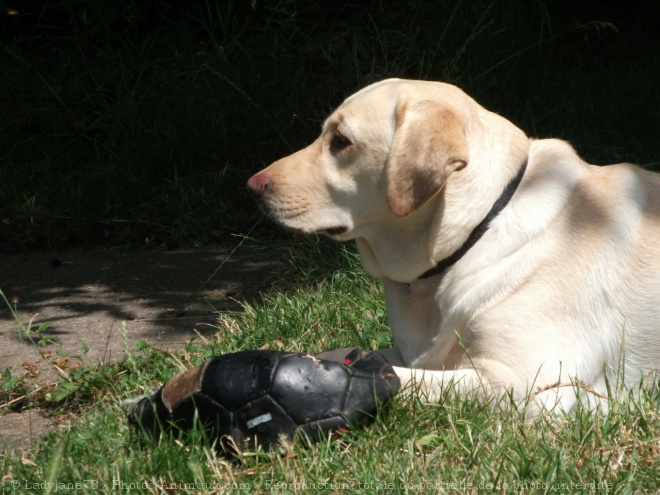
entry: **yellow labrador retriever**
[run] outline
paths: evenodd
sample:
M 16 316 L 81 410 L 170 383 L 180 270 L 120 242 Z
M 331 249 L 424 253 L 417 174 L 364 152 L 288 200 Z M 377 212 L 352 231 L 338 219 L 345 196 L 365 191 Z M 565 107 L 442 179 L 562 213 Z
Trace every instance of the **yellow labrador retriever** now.
M 611 387 L 654 381 L 654 371 L 660 367 L 660 177 L 628 164 L 599 167 L 586 164 L 566 142 L 553 139 L 533 140 L 502 116 L 487 111 L 457 87 L 437 82 L 390 79 L 370 85 L 348 98 L 324 123 L 320 137 L 306 148 L 278 161 L 249 179 L 248 188 L 258 197 L 271 218 L 288 229 L 307 234 L 324 234 L 338 241 L 356 240 L 364 270 L 382 280 L 395 347 L 382 351 L 404 383 L 415 382 L 429 401 L 438 398 L 443 386 L 451 384 L 463 392 L 495 393 L 512 390 L 514 398 L 529 406 L 528 413 L 556 409 L 569 411 L 580 401 L 603 404 Z

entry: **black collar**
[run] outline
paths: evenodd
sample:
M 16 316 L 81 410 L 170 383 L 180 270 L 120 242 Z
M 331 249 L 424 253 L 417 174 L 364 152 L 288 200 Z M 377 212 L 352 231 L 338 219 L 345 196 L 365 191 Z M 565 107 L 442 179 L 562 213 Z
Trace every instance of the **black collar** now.
M 483 236 L 488 229 L 493 219 L 504 209 L 515 192 L 522 179 L 525 172 L 528 160 L 526 158 L 517 175 L 508 184 L 501 195 L 496 201 L 487 215 L 475 228 L 462 246 L 450 256 L 442 260 L 434 267 L 423 273 L 418 279 L 425 279 L 442 272 L 454 264 Z

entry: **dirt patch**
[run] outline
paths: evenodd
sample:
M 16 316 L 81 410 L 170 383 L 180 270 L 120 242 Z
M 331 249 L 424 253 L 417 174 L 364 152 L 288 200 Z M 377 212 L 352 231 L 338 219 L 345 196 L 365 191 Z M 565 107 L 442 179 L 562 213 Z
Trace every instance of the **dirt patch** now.
M 89 350 L 81 357 L 87 366 L 119 360 L 127 348 L 134 351 L 137 341 L 143 341 L 169 349 L 179 349 L 198 332 L 206 336 L 213 335 L 218 312 L 241 311 L 240 303 L 264 288 L 288 268 L 284 252 L 265 245 L 243 244 L 237 248 L 164 251 L 151 250 L 129 251 L 124 250 L 78 251 L 0 256 L 0 288 L 8 299 L 16 301 L 19 316 L 25 325 L 29 320 L 34 329 L 47 322 L 50 326 L 41 334 L 58 343 L 44 348 L 20 338 L 19 327 L 4 301 L 0 301 L 0 371 L 10 368 L 14 375 L 29 373 L 41 384 L 53 383 L 58 377 L 54 363 L 59 345 L 68 356 L 83 355 L 83 342 Z M 34 410 L 29 412 L 3 415 L 0 421 L 0 450 L 5 443 L 13 448 L 28 448 L 35 437 L 52 427 L 52 422 Z

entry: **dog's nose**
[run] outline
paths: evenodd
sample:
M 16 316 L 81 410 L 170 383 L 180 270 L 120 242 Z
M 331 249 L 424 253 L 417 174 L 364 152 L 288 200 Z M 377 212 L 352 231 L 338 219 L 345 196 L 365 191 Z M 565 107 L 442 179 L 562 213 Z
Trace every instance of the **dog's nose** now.
M 251 193 L 257 196 L 263 195 L 270 181 L 268 177 L 261 173 L 257 173 L 250 178 L 247 183 L 247 186 Z

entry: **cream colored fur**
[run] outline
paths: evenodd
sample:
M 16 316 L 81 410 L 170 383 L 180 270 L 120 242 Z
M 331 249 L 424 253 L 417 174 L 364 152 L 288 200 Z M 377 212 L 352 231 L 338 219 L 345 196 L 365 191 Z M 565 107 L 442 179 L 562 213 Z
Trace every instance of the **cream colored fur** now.
M 529 413 L 554 409 L 570 411 L 580 399 L 590 404 L 606 402 L 608 384 L 634 386 L 660 367 L 660 177 L 628 164 L 600 167 L 586 164 L 567 143 L 554 139 L 534 140 L 504 118 L 486 110 L 458 88 L 444 83 L 390 79 L 371 85 L 348 98 L 324 123 L 320 137 L 305 149 L 276 162 L 250 179 L 247 186 L 260 197 L 269 215 L 282 226 L 305 234 L 324 233 L 339 241 L 356 240 L 364 270 L 383 281 L 389 322 L 396 346 L 383 352 L 404 383 L 416 382 L 421 394 L 434 401 L 448 383 L 464 392 L 495 393 L 512 390 L 514 399 L 529 406 Z M 446 273 L 421 280 L 417 277 L 457 250 L 487 213 L 527 159 L 527 171 L 513 197 L 482 238 Z

